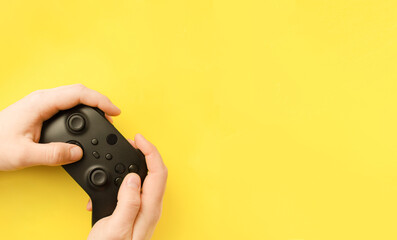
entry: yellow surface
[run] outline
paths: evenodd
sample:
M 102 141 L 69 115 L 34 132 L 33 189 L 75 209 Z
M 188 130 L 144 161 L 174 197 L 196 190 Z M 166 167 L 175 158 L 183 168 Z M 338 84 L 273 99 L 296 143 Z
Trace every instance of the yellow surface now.
M 158 146 L 169 169 L 169 180 L 165 198 L 163 215 L 153 239 L 259 239 L 274 240 L 397 239 L 397 1 L 318 0 L 264 1 L 196 0 L 66 1 L 2 1 L 0 6 L 0 109 L 4 108 L 34 90 L 74 83 L 82 83 L 107 95 L 123 110 L 122 115 L 115 120 L 116 127 L 129 138 L 139 131 Z M 90 229 L 90 213 L 85 211 L 87 196 L 60 167 L 37 167 L 20 171 L 0 173 L 0 239 L 85 239 Z

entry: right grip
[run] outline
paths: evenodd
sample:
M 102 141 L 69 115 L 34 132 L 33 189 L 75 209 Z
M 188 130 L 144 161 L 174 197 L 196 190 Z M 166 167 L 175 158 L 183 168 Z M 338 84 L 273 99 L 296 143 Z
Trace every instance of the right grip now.
M 99 220 L 103 218 L 111 215 L 116 207 L 117 203 L 117 201 L 113 200 L 111 200 L 111 198 L 106 199 L 108 200 L 102 199 L 92 200 L 92 226 Z

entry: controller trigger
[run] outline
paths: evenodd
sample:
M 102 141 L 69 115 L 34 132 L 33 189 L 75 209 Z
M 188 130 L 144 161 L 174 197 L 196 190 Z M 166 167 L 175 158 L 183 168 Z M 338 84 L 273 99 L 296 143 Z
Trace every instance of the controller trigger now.
M 105 117 L 105 113 L 100 109 L 97 107 L 92 108 L 98 112 L 98 113 L 104 117 Z

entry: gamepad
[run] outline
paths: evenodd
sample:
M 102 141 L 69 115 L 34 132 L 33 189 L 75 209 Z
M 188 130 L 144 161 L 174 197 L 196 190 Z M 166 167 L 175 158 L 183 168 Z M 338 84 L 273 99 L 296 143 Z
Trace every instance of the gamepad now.
M 135 172 L 140 176 L 142 185 L 147 173 L 147 168 L 145 158 L 141 151 L 133 147 L 117 130 L 106 118 L 104 114 L 100 109 L 83 105 L 79 105 L 71 109 L 61 111 L 48 120 L 43 123 L 40 141 L 41 143 L 58 142 L 65 142 L 75 144 L 79 146 L 83 149 L 83 156 L 81 160 L 71 164 L 63 165 L 63 167 L 68 173 L 85 191 L 91 198 L 93 207 L 92 214 L 92 225 L 102 218 L 111 215 L 116 207 L 118 190 L 125 176 L 130 172 Z

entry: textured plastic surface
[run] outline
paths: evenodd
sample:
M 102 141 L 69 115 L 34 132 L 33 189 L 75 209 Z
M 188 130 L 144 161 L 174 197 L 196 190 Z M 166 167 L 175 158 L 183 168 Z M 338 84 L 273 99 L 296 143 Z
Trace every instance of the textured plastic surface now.
M 67 142 L 76 143 L 82 147 L 84 152 L 82 159 L 77 162 L 62 166 L 69 174 L 85 191 L 91 198 L 93 207 L 92 216 L 92 225 L 102 218 L 112 214 L 117 204 L 117 197 L 119 186 L 115 183 L 116 178 L 123 178 L 129 173 L 129 169 L 133 169 L 141 178 L 142 184 L 147 174 L 147 168 L 144 156 L 141 152 L 130 145 L 130 144 L 104 116 L 103 112 L 98 109 L 82 105 L 80 105 L 65 111 L 61 111 L 43 124 L 40 143 L 59 142 Z M 67 123 L 69 116 L 77 113 L 84 117 L 85 121 L 85 127 L 81 131 L 77 132 L 70 129 Z M 107 175 L 106 182 L 100 186 L 96 186 L 91 180 L 91 173 L 98 169 L 103 170 Z M 112 145 L 107 142 L 108 135 L 114 140 L 114 135 L 118 141 Z M 125 172 L 116 171 L 116 165 L 121 165 L 125 166 Z M 109 160 L 104 157 L 109 153 L 113 157 Z M 93 152 L 99 153 L 99 158 L 94 157 Z M 97 145 L 92 143 L 93 138 L 97 140 Z

